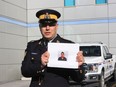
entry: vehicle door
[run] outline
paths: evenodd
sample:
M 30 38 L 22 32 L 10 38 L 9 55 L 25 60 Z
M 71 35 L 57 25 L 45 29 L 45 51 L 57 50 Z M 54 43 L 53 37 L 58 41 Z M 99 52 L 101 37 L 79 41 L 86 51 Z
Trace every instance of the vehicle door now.
M 111 69 L 112 67 L 112 58 L 110 53 L 109 52 L 108 48 L 105 46 L 103 46 L 103 54 L 104 60 L 105 72 L 105 78 L 109 76 L 110 76 Z

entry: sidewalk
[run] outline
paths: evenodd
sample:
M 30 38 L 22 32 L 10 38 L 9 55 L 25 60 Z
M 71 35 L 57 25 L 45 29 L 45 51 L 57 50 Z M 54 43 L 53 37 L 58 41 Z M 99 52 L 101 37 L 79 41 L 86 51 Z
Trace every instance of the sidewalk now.
M 29 81 L 24 80 L 26 81 L 22 80 L 18 80 L 18 81 L 9 82 L 4 84 L 0 84 L 0 87 L 29 87 L 30 81 L 28 80 Z
M 15 81 L 2 84 L 0 84 L 0 87 L 29 87 L 30 81 L 31 80 L 19 80 Z M 72 87 L 82 87 L 79 85 L 77 86 L 73 85 L 69 86 Z M 85 87 L 95 87 L 91 85 L 92 86 L 82 86 Z
M 29 87 L 30 81 L 31 80 L 19 80 L 15 81 L 6 83 L 0 84 L 0 87 Z M 111 83 L 106 87 L 116 87 L 116 82 L 111 82 L 113 83 Z M 82 86 L 85 87 L 97 87 L 96 84 L 91 84 L 89 85 Z M 75 86 L 72 85 L 72 86 L 69 87 L 82 87 L 80 85 Z

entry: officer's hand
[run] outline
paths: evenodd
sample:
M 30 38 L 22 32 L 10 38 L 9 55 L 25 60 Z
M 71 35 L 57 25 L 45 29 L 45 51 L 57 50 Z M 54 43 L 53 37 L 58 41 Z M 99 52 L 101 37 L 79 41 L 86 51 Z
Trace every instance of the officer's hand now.
M 83 52 L 81 51 L 80 50 L 77 54 L 77 55 L 76 59 L 78 63 L 78 67 L 84 63 L 84 61 Z
M 48 62 L 49 57 L 50 55 L 48 51 L 46 51 L 46 52 L 42 54 L 41 58 L 41 62 L 43 66 L 46 66 Z

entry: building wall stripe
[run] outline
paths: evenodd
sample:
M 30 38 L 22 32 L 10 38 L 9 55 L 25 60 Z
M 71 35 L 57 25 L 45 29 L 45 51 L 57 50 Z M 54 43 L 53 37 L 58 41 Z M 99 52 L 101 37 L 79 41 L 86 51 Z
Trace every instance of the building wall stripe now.
M 111 19 L 105 18 L 107 19 L 96 19 L 92 20 L 94 19 L 90 20 L 78 20 L 80 21 L 76 20 L 73 20 L 69 21 L 71 20 L 67 21 L 59 21 L 58 24 L 61 25 L 77 25 L 88 24 L 92 24 L 105 23 L 116 23 L 116 18 L 109 18 Z M 29 27 L 27 28 L 32 27 L 38 27 L 38 23 L 27 23 L 19 21 L 12 19 L 4 17 L 0 17 L 0 21 L 6 22 L 18 25 L 25 27 Z

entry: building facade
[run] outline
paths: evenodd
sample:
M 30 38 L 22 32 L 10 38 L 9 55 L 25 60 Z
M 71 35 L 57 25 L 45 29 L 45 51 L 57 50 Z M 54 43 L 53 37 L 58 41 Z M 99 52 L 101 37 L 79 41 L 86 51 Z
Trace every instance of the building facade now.
M 116 10 L 115 12 L 116 4 L 116 0 L 54 0 L 41 0 L 0 0 L 0 82 L 16 80 L 21 78 L 21 74 L 20 70 L 21 62 L 23 59 L 24 55 L 24 51 L 28 42 L 32 40 L 36 40 L 40 38 L 41 36 L 38 25 L 38 20 L 35 15 L 36 12 L 41 9 L 45 8 L 49 8 L 57 10 L 62 14 L 61 18 L 59 20 L 59 26 L 58 33 L 63 37 L 71 40 L 77 43 L 80 42 L 102 42 L 108 45 L 109 48 L 111 53 L 116 54 L 116 38 L 115 40 L 116 34 L 116 29 L 115 31 L 116 25 Z

